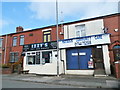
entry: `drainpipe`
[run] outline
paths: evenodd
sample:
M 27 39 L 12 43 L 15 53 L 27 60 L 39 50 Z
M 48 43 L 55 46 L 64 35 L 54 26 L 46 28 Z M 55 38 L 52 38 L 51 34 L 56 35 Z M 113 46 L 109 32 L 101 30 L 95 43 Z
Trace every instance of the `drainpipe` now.
M 4 65 L 6 62 L 6 57 L 7 45 L 7 33 L 6 35 L 5 46 L 4 58 Z

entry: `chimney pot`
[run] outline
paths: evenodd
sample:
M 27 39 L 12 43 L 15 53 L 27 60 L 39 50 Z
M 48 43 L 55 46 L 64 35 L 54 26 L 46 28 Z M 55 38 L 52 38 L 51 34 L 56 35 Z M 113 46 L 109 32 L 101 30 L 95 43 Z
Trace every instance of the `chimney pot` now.
M 16 32 L 22 32 L 23 31 L 23 27 L 21 26 L 17 27 L 16 28 Z

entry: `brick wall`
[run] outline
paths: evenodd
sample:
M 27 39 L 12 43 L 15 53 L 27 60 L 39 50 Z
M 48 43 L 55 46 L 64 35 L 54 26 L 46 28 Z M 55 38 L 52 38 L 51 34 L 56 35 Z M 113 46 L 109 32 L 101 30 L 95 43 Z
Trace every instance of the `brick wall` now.
M 4 63 L 4 57 L 6 57 L 5 62 L 5 63 L 9 63 L 10 57 L 10 52 L 19 52 L 19 56 L 20 56 L 22 52 L 23 46 L 20 45 L 20 35 L 24 35 L 25 36 L 24 39 L 25 40 L 24 43 L 25 44 L 41 43 L 43 42 L 43 34 L 42 30 L 51 28 L 52 29 L 51 32 L 51 41 L 56 41 L 56 26 L 53 26 L 49 27 L 41 29 L 30 30 L 25 32 L 22 32 L 18 33 L 20 32 L 12 34 L 8 34 L 6 37 L 6 35 L 3 36 L 4 40 L 3 41 L 3 47 L 6 48 L 5 46 L 6 42 L 6 39 L 7 41 L 7 48 L 5 52 L 5 50 L 2 50 L 4 51 L 0 50 L 1 51 L 2 51 L 2 58 L 2 63 Z M 13 45 L 13 37 L 16 36 L 17 38 L 17 46 L 13 46 L 12 43 Z M 59 39 L 63 39 L 63 35 L 60 35 L 60 29 L 61 29 L 59 26 Z M 6 52 L 6 54 L 4 53 Z M 6 38 L 7 36 L 7 39 Z
M 119 64 L 115 64 L 114 55 L 113 51 L 113 47 L 116 45 L 120 45 L 119 41 L 120 43 L 120 27 L 119 28 L 120 22 L 119 23 L 120 19 L 119 21 L 120 17 L 120 16 L 116 15 L 115 16 L 111 16 L 107 17 L 104 18 L 104 26 L 108 28 L 108 32 L 106 33 L 110 33 L 110 38 L 111 44 L 109 46 L 109 53 L 111 66 L 112 74 L 116 76 L 118 78 L 120 78 L 120 62 Z M 118 29 L 119 31 L 117 32 L 113 31 L 116 29 Z
M 116 76 L 115 74 L 116 78 L 120 78 L 120 62 L 116 63 L 115 62 L 115 66 Z

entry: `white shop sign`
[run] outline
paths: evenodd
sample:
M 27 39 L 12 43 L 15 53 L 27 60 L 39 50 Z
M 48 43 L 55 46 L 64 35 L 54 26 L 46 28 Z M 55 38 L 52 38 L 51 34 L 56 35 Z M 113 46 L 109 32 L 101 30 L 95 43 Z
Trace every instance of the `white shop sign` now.
M 74 39 L 70 39 L 62 40 L 59 41 L 59 48 L 64 48 L 71 47 L 84 46 L 94 45 L 101 44 L 106 44 L 110 43 L 110 39 L 109 35 L 111 34 L 99 34 L 101 35 L 88 36 Z

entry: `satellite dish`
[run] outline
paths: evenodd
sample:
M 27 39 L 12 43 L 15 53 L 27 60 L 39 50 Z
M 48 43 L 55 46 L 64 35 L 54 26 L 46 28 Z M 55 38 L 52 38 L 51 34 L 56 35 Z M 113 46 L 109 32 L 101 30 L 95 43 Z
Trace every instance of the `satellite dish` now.
M 108 32 L 108 28 L 104 27 L 106 28 L 103 28 L 104 33 L 107 33 Z

